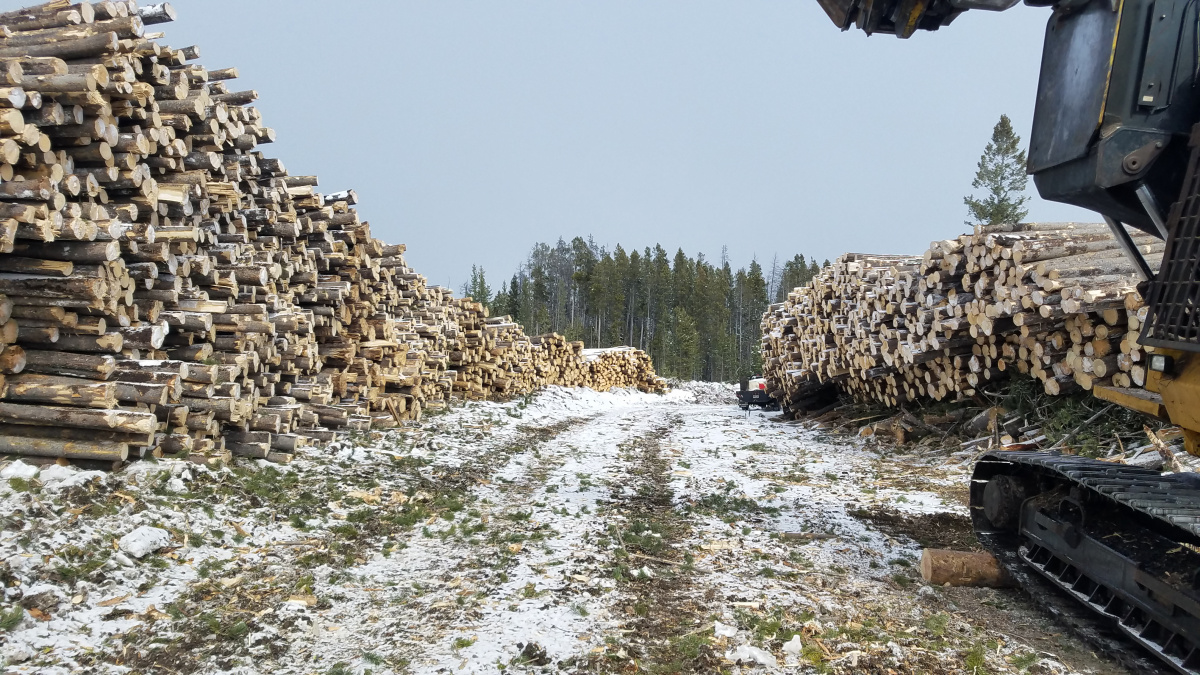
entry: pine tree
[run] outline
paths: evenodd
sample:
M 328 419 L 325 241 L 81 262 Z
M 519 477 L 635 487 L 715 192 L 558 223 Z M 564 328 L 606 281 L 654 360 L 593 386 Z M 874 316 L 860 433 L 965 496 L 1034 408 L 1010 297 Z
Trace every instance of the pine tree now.
M 748 376 L 760 373 L 762 364 L 759 337 L 761 318 L 768 305 L 767 286 L 762 274 L 762 269 L 756 260 L 752 260 L 746 276 L 747 305 L 744 318 L 745 324 L 743 333 L 751 338 L 746 341 L 739 365 L 739 376 Z
M 520 283 L 517 274 L 514 274 L 509 284 L 509 292 L 508 305 L 506 309 L 506 313 L 513 317 L 516 321 L 521 322 L 522 310 Z
M 529 275 L 532 282 L 526 286 L 533 286 L 530 290 L 529 299 L 532 305 L 522 302 L 525 306 L 523 315 L 533 328 L 534 335 L 549 331 L 550 327 L 550 315 L 548 305 L 550 295 L 546 271 L 539 263 L 532 267 Z
M 492 315 L 497 315 L 510 314 L 509 309 L 511 302 L 511 297 L 509 293 L 507 282 L 502 280 L 500 289 L 495 294 L 489 307 Z
M 774 296 L 774 302 L 784 302 L 791 291 L 808 283 L 814 274 L 810 271 L 808 262 L 803 254 L 798 254 L 791 260 L 785 262 L 780 282 Z
M 665 249 L 656 244 L 653 251 L 647 250 L 647 258 L 652 259 L 651 270 L 649 274 L 649 299 L 647 312 L 648 352 L 656 363 L 665 363 L 669 349 L 669 332 L 668 327 L 670 310 L 673 305 L 671 264 Z
M 971 186 L 977 190 L 984 190 L 984 199 L 977 199 L 973 196 L 963 197 L 973 223 L 968 220 L 967 225 L 978 223 L 988 224 L 1021 222 L 1029 212 L 1022 207 L 1030 200 L 1025 193 L 1027 185 L 1026 154 L 1020 147 L 1020 137 L 1014 133 L 1010 119 L 1002 114 L 999 121 L 994 127 L 991 140 L 987 145 L 978 163 L 978 170 Z
M 787 263 L 785 263 L 784 270 L 781 271 L 778 264 L 778 256 L 776 253 L 772 259 L 770 271 L 766 279 L 768 297 L 777 297 L 782 288 L 782 280 L 781 275 L 786 273 L 786 267 Z
M 672 343 L 674 359 L 673 375 L 683 379 L 694 379 L 699 376 L 700 356 L 699 332 L 695 321 L 683 307 L 679 307 L 674 311 L 672 330 Z
M 463 285 L 462 290 L 463 297 L 469 297 L 485 306 L 490 308 L 492 299 L 491 289 L 486 281 L 484 269 L 480 266 L 472 265 L 471 277 L 469 282 Z

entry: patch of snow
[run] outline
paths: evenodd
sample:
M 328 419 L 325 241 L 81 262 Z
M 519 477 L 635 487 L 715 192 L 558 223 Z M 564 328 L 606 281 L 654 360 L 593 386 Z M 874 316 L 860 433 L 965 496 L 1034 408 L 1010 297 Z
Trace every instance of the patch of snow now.
M 800 634 L 797 633 L 782 645 L 782 650 L 786 655 L 789 665 L 794 665 L 800 657 L 803 650 L 804 644 Z
M 731 661 L 763 665 L 770 669 L 774 669 L 778 667 L 777 659 L 770 653 L 760 648 L 745 644 L 739 646 L 725 654 L 725 658 Z
M 716 382 L 684 381 L 669 378 L 668 385 L 673 391 L 686 392 L 692 394 L 692 402 L 701 405 L 735 405 L 737 401 L 736 394 L 738 386 L 734 384 Z
M 71 478 L 79 470 L 69 465 L 65 466 L 56 464 L 52 464 L 42 469 L 38 476 L 39 481 L 46 485 L 57 483 Z
M 714 622 L 714 634 L 718 637 L 726 637 L 731 638 L 736 636 L 738 631 L 736 626 L 724 624 L 718 620 Z
M 17 460 L 0 469 L 0 479 L 7 480 L 15 478 L 28 480 L 34 478 L 38 472 L 38 467 L 34 465 L 28 464 L 20 460 Z
M 136 558 L 142 558 L 148 554 L 170 545 L 171 541 L 171 534 L 167 531 L 156 527 L 142 526 L 121 537 L 118 544 L 121 551 Z

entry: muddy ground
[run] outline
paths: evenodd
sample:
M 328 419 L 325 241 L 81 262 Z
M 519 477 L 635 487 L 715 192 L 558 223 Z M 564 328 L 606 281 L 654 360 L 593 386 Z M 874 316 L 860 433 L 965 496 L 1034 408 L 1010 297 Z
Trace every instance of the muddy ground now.
M 6 588 L 0 607 L 0 652 L 12 673 L 372 673 L 624 672 L 971 673 L 1122 673 L 1039 613 L 1018 591 L 928 587 L 915 568 L 922 545 L 974 548 L 965 503 L 969 456 L 924 450 L 914 455 L 737 409 L 718 387 L 695 385 L 663 396 L 554 389 L 522 401 L 462 405 L 410 429 L 358 436 L 302 455 L 288 467 L 241 460 L 232 468 L 208 468 L 178 461 L 141 462 L 115 474 L 7 465 L 0 472 L 0 579 Z

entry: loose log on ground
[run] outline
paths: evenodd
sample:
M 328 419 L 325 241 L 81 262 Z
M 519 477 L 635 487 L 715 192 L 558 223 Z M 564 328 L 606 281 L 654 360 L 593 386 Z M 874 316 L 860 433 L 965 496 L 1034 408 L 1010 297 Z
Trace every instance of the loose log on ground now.
M 941 549 L 923 549 L 920 565 L 922 578 L 927 582 L 934 585 L 961 586 L 982 586 L 996 588 L 1010 587 L 1016 585 L 992 554 L 981 552 L 966 552 Z

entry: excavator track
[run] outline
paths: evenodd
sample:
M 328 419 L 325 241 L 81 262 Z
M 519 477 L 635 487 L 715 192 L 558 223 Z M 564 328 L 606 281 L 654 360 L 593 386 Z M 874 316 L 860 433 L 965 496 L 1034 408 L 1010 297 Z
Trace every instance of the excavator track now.
M 1200 675 L 1200 484 L 1192 474 L 1163 475 L 1148 469 L 1050 453 L 994 452 L 984 455 L 975 466 L 970 489 L 971 514 L 977 537 L 1040 606 L 1099 650 L 1136 673 L 1172 672 Z

